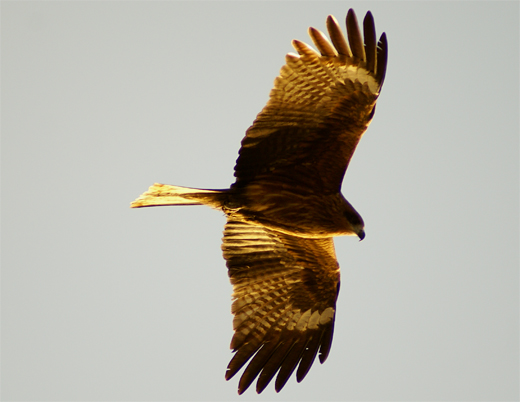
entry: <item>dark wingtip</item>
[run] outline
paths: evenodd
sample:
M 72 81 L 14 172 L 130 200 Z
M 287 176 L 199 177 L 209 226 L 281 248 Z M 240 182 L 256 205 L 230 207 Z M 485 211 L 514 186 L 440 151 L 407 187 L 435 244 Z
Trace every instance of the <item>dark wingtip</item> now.
M 377 55 L 377 47 L 376 43 L 377 41 L 376 34 L 374 18 L 369 10 L 365 17 L 363 22 L 364 40 L 365 45 L 366 65 L 367 70 L 374 74 L 376 73 Z
M 356 15 L 353 9 L 350 9 L 347 14 L 346 21 L 347 34 L 351 50 L 353 55 L 360 60 L 365 60 L 365 54 L 363 42 Z
M 387 65 L 388 55 L 388 44 L 387 40 L 386 33 L 383 32 L 380 38 L 378 43 L 377 58 L 377 70 L 376 75 L 380 83 L 380 86 L 382 86 L 385 78 Z
M 225 374 L 225 380 L 228 381 L 236 374 L 232 372 L 229 368 L 230 367 L 228 367 Z
M 349 46 L 340 28 L 338 23 L 332 15 L 328 15 L 326 23 L 330 38 L 339 55 L 347 56 L 348 57 L 353 57 Z
M 332 321 L 332 324 L 327 328 L 322 337 L 322 342 L 320 346 L 319 355 L 318 355 L 320 363 L 323 364 L 327 359 L 330 352 L 332 341 L 334 329 L 334 321 Z

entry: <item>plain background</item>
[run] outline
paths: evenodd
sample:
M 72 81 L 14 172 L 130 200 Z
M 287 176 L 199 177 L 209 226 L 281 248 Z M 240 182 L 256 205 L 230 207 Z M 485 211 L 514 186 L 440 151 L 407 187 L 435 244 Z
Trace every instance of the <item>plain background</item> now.
M 519 2 L 1 2 L 2 79 L 2 400 L 129 400 L 515 400 L 519 399 L 518 221 Z M 389 66 L 375 118 L 357 150 L 345 179 L 343 192 L 365 219 L 367 236 L 363 243 L 349 237 L 336 239 L 337 256 L 343 271 L 333 348 L 326 364 L 316 363 L 301 385 L 292 378 L 278 396 L 271 385 L 258 397 L 253 388 L 239 398 L 236 393 L 237 378 L 224 382 L 231 335 L 230 287 L 220 249 L 223 215 L 204 207 L 130 209 L 128 204 L 154 182 L 206 188 L 226 188 L 233 180 L 233 167 L 243 134 L 267 100 L 269 91 L 294 38 L 310 42 L 306 32 L 309 25 L 324 30 L 326 15 L 333 14 L 342 22 L 350 6 L 361 20 L 368 9 L 374 13 L 378 35 L 386 30 L 389 42 Z

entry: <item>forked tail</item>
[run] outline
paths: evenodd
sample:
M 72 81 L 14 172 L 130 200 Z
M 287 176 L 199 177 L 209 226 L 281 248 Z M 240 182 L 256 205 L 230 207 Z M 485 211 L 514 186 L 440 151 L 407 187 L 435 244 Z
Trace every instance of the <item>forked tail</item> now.
M 148 189 L 148 191 L 139 196 L 136 200 L 131 203 L 131 208 L 147 207 L 154 206 L 181 205 L 207 205 L 216 209 L 221 209 L 226 196 L 227 190 L 211 190 L 197 189 L 156 183 Z

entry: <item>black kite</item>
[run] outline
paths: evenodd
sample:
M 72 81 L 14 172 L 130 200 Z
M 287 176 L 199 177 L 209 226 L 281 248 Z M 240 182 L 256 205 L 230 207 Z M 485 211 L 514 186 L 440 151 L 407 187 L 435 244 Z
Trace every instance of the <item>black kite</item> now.
M 235 354 L 227 368 L 226 379 L 230 379 L 251 359 L 239 382 L 239 394 L 243 393 L 258 376 L 257 393 L 261 393 L 276 374 L 275 390 L 280 391 L 297 366 L 296 378 L 299 383 L 306 375 L 318 352 L 321 364 L 326 360 L 331 346 L 340 276 L 332 238 L 341 235 L 357 235 L 361 240 L 365 236 L 363 219 L 340 192 L 345 171 L 360 139 L 371 121 L 385 75 L 387 60 L 387 41 L 384 32 L 377 43 L 373 17 L 369 11 L 364 20 L 364 43 L 354 11 L 350 9 L 346 19 L 348 44 L 334 16 L 327 17 L 327 27 L 332 43 L 318 30 L 310 27 L 309 34 L 320 54 L 303 42 L 295 40 L 291 43 L 299 54 L 289 53 L 270 94 L 270 99 L 244 137 L 235 168 L 235 182 L 226 190 L 205 190 L 156 184 L 132 203 L 132 207 L 175 205 L 206 205 L 224 212 L 227 218 L 222 247 L 233 289 L 232 307 L 234 335 L 230 346 Z

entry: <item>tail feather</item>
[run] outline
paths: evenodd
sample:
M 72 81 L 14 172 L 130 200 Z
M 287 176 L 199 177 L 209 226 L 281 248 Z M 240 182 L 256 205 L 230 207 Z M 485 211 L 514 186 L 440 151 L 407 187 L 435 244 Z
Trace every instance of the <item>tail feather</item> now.
M 131 203 L 130 207 L 135 208 L 155 206 L 180 205 L 207 205 L 216 209 L 221 209 L 227 190 L 212 190 L 198 189 L 155 183 L 144 193 Z

